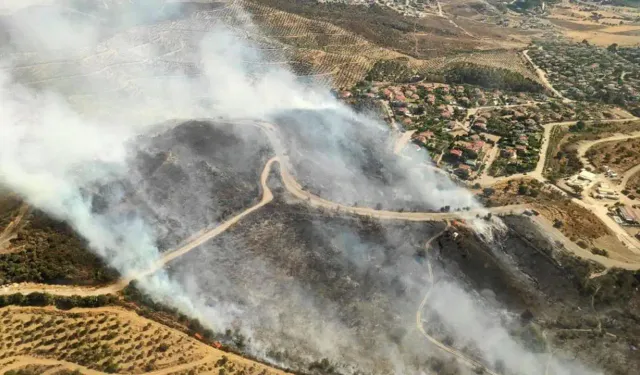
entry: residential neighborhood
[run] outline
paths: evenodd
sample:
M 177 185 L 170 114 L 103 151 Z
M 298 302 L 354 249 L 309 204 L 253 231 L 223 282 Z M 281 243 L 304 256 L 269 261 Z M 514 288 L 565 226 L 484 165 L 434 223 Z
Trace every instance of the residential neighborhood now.
M 543 93 L 513 93 L 500 90 L 490 90 L 475 86 L 420 82 L 403 84 L 392 84 L 381 82 L 362 81 L 352 88 L 336 91 L 336 95 L 343 101 L 356 106 L 366 103 L 376 108 L 393 127 L 401 131 L 412 131 L 412 139 L 415 144 L 427 150 L 436 165 L 463 180 L 473 180 L 484 173 L 497 177 L 533 171 L 538 163 L 543 135 L 543 125 L 557 122 L 583 120 L 615 120 L 623 118 L 632 118 L 631 114 L 617 107 L 601 103 L 581 102 L 568 102 L 552 98 Z
M 577 100 L 599 101 L 618 105 L 634 111 L 640 107 L 640 47 L 632 47 L 620 48 L 614 43 L 606 48 L 594 46 L 585 41 L 581 43 L 575 43 L 571 44 L 551 42 L 537 44 L 529 51 L 529 55 L 538 66 L 547 72 L 549 79 L 555 88 L 566 97 Z

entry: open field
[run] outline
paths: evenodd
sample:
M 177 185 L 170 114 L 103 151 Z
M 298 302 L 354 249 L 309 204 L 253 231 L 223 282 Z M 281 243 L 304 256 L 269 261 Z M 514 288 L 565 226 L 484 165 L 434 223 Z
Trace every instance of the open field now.
M 576 42 L 587 40 L 589 43 L 605 47 L 615 43 L 621 46 L 632 46 L 640 44 L 637 33 L 640 28 L 640 23 L 636 20 L 640 14 L 640 10 L 636 8 L 584 6 L 587 4 L 572 4 L 565 1 L 560 5 L 552 7 L 549 19 L 568 38 Z

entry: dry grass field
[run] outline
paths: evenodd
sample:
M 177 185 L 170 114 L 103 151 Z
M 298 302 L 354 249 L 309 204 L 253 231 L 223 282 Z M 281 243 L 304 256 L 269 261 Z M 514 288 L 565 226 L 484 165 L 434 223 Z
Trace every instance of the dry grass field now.
M 607 166 L 616 172 L 621 175 L 628 170 L 636 165 L 640 164 L 640 138 L 634 138 L 622 141 L 616 141 L 600 143 L 595 145 L 587 151 L 586 155 L 591 163 L 595 166 L 599 168 Z
M 639 257 L 625 246 L 616 235 L 612 233 L 602 221 L 590 211 L 558 194 L 556 190 L 533 179 L 512 180 L 499 183 L 493 186 L 494 192 L 490 197 L 492 204 L 499 205 L 528 203 L 542 216 L 552 223 L 558 222 L 562 223 L 558 228 L 569 240 L 588 251 L 594 248 L 606 249 L 608 258 L 615 261 L 630 262 L 639 262 Z M 534 190 L 539 192 L 533 196 L 519 193 L 520 184 L 527 186 L 529 191 Z
M 577 152 L 578 144 L 583 141 L 589 141 L 608 137 L 619 133 L 626 134 L 630 134 L 640 130 L 640 122 L 636 121 L 631 121 L 627 122 L 604 123 L 588 125 L 584 132 L 572 132 L 565 127 L 555 127 L 551 133 L 544 169 L 544 173 L 547 178 L 556 179 L 569 176 L 578 172 L 583 167 L 582 163 L 579 159 Z M 610 158 L 617 158 L 617 156 L 612 154 Z
M 220 374 L 226 373 L 275 375 L 283 372 L 235 355 L 218 350 L 184 334 L 120 308 L 110 307 L 61 311 L 53 308 L 17 307 L 0 308 L 0 372 L 22 370 L 26 374 L 66 374 L 77 368 L 84 374 L 109 373 L 120 373 L 139 374 L 149 372 L 156 374 Z
M 494 192 L 490 198 L 494 205 L 520 204 L 527 203 L 533 205 L 537 211 L 552 222 L 559 220 L 563 222 L 561 231 L 574 242 L 579 239 L 591 241 L 610 234 L 607 226 L 588 210 L 572 202 L 557 194 L 557 191 L 533 179 L 522 179 L 501 182 L 493 186 Z M 527 186 L 529 192 L 536 189 L 537 194 L 521 193 L 519 191 L 521 185 Z
M 607 46 L 613 43 L 623 46 L 631 46 L 640 45 L 640 23 L 636 22 L 640 14 L 640 9 L 621 7 L 601 7 L 592 9 L 580 4 L 572 4 L 565 1 L 561 6 L 552 7 L 549 19 L 565 36 L 576 42 L 585 40 L 594 45 Z M 594 12 L 600 16 L 594 18 Z

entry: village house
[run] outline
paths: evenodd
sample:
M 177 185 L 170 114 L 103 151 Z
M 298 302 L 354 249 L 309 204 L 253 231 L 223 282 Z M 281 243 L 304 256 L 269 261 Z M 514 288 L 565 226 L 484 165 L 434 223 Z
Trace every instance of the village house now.
M 458 149 L 452 149 L 449 151 L 450 155 L 454 156 L 458 158 L 461 158 L 463 154 L 463 151 Z
M 501 152 L 501 156 L 510 160 L 517 160 L 517 151 L 513 148 L 506 148 L 508 149 L 503 149 Z
M 427 144 L 429 140 L 433 139 L 434 137 L 434 133 L 431 131 L 425 131 L 414 135 L 414 138 L 415 140 L 424 144 Z
M 471 168 L 470 166 L 465 164 L 460 164 L 454 171 L 455 174 L 459 177 L 463 179 L 468 179 L 471 173 Z

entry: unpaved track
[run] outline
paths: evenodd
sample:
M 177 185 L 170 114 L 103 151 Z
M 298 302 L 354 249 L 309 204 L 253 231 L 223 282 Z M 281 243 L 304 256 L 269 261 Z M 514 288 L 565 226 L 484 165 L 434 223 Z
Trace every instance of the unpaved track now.
M 585 166 L 590 165 L 597 169 L 585 156 L 586 152 L 591 148 L 596 145 L 602 143 L 619 141 L 623 141 L 631 139 L 640 138 L 640 131 L 629 134 L 616 134 L 609 137 L 603 138 L 597 140 L 580 142 L 578 145 L 577 152 L 580 159 Z
M 26 294 L 36 292 L 47 293 L 60 296 L 93 296 L 116 293 L 124 289 L 132 281 L 152 274 L 160 269 L 169 262 L 183 255 L 219 235 L 248 215 L 261 208 L 273 200 L 273 195 L 266 183 L 273 163 L 278 161 L 280 165 L 280 176 L 285 187 L 290 194 L 312 206 L 335 211 L 387 220 L 424 221 L 438 221 L 458 219 L 471 219 L 478 214 L 483 215 L 490 213 L 495 215 L 516 213 L 524 211 L 529 206 L 525 205 L 513 205 L 454 212 L 401 212 L 375 209 L 366 207 L 357 207 L 347 206 L 324 199 L 304 190 L 290 173 L 290 164 L 281 144 L 276 126 L 268 122 L 251 120 L 242 120 L 251 125 L 256 126 L 264 131 L 274 148 L 277 156 L 270 159 L 266 164 L 262 172 L 260 182 L 264 194 L 260 202 L 216 227 L 201 234 L 195 236 L 179 248 L 166 253 L 147 269 L 119 280 L 113 284 L 102 287 L 92 287 L 51 285 L 28 283 L 6 285 L 0 288 L 0 295 L 7 295 L 17 293 Z M 576 122 L 549 124 L 549 128 L 558 125 L 570 125 Z
M 400 133 L 400 136 L 395 139 L 393 152 L 397 155 L 405 148 L 411 139 L 412 135 L 417 131 L 415 130 L 411 130 Z
M 556 228 L 553 225 L 549 220 L 541 215 L 531 217 L 530 218 L 539 228 L 541 232 L 546 234 L 550 238 L 561 243 L 566 250 L 582 259 L 591 260 L 602 265 L 605 269 L 618 268 L 629 270 L 640 270 L 640 262 L 626 261 L 617 260 L 594 254 L 589 250 L 580 247 L 569 239 Z M 595 277 L 603 275 L 604 273 L 599 274 L 601 275 L 593 276 Z
M 506 176 L 494 177 L 483 174 L 482 178 L 476 182 L 480 183 L 483 186 L 490 186 L 500 182 L 529 177 L 544 182 L 547 180 L 543 177 L 544 168 L 546 161 L 550 138 L 552 130 L 556 127 L 566 127 L 577 124 L 578 120 L 572 121 L 550 123 L 543 125 L 544 130 L 543 135 L 543 141 L 540 148 L 539 159 L 534 170 L 525 174 L 523 173 Z M 636 117 L 621 119 L 601 121 L 603 123 L 611 123 L 635 121 L 639 119 Z M 607 138 L 607 140 L 622 140 L 639 136 L 635 134 L 629 135 L 616 135 L 614 139 Z M 588 120 L 584 123 L 589 124 L 596 122 L 595 120 Z M 599 143 L 599 141 L 594 141 L 593 143 Z
M 443 351 L 456 357 L 461 362 L 473 370 L 479 368 L 483 369 L 485 374 L 496 375 L 501 375 L 490 370 L 483 364 L 467 356 L 463 353 L 454 348 L 448 346 L 428 334 L 424 328 L 422 321 L 422 313 L 427 303 L 435 282 L 430 262 L 427 260 L 428 272 L 429 278 L 429 286 L 422 301 L 419 306 L 416 313 L 416 327 L 427 340 Z M 443 230 L 432 237 L 426 242 L 425 247 L 428 250 L 432 242 L 445 233 L 450 226 L 447 221 L 447 225 Z
M 8 285 L 0 289 L 0 295 L 4 295 L 16 293 L 21 293 L 26 294 L 34 292 L 39 292 L 52 294 L 62 296 L 70 296 L 74 295 L 85 296 L 93 296 L 105 294 L 112 294 L 121 291 L 132 281 L 152 274 L 157 271 L 169 262 L 185 254 L 222 233 L 246 216 L 266 205 L 273 200 L 273 195 L 267 184 L 267 180 L 273 163 L 278 160 L 275 156 L 266 163 L 261 175 L 260 181 L 263 192 L 261 201 L 257 204 L 244 211 L 230 219 L 194 238 L 183 246 L 165 254 L 147 269 L 128 277 L 120 279 L 116 283 L 103 287 L 89 287 L 35 284 L 29 283 Z
M 624 174 L 619 185 L 619 190 L 624 190 L 630 178 L 639 173 L 640 173 L 640 164 L 639 164 L 626 171 Z
M 547 78 L 546 72 L 538 67 L 529 56 L 528 53 L 529 50 L 524 50 L 522 53 L 526 60 L 531 64 L 538 76 L 545 86 L 559 98 L 563 99 L 564 102 L 571 102 L 572 100 L 566 98 L 558 91 L 553 87 Z
M 28 204 L 23 203 L 19 209 L 18 214 L 7 226 L 0 234 L 0 254 L 14 251 L 10 248 L 7 248 L 7 243 L 15 236 L 17 232 L 22 226 L 24 217 L 28 213 L 30 208 Z

